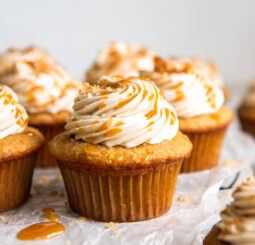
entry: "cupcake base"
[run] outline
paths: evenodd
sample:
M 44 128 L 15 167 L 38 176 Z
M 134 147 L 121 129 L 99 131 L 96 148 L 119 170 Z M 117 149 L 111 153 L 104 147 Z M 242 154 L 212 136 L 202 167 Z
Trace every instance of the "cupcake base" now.
M 81 168 L 73 163 L 58 161 L 59 166 L 64 180 L 70 206 L 72 210 L 86 217 L 102 221 L 125 222 L 130 222 L 146 220 L 160 216 L 169 210 L 172 202 L 178 175 L 183 159 L 165 163 L 159 167 L 154 167 L 138 169 L 134 171 L 131 169 L 105 169 L 102 171 L 98 168 L 98 174 L 91 174 L 97 172 L 95 169 L 85 168 Z M 132 173 L 134 172 L 137 174 L 122 175 L 128 172 Z M 107 175 L 100 174 L 100 172 L 107 172 Z M 76 171 L 80 169 L 83 171 Z
M 244 109 L 239 107 L 238 114 L 242 129 L 246 132 L 249 133 L 255 137 L 255 111 L 253 110 L 249 111 L 248 109 L 247 111 Z
M 184 159 L 181 170 L 182 173 L 200 171 L 212 168 L 218 166 L 218 163 L 222 146 L 223 141 L 227 128 L 227 127 L 207 132 L 193 133 L 186 133 L 193 145 L 193 150 L 190 157 L 186 159 Z
M 221 232 L 220 228 L 216 226 L 215 224 L 210 232 L 209 232 L 204 240 L 203 245 L 230 245 L 230 243 L 219 240 L 219 238 L 218 238 Z
M 61 125 L 53 127 L 54 126 L 45 126 L 37 127 L 44 136 L 45 138 L 45 142 L 38 154 L 36 162 L 36 166 L 41 167 L 56 167 L 57 165 L 57 163 L 55 159 L 49 154 L 48 147 L 48 142 L 55 136 L 64 131 L 64 126 L 62 125 Z
M 7 211 L 16 207 L 20 205 L 25 202 L 29 195 L 30 191 L 31 184 L 34 166 L 37 153 L 34 153 L 29 155 L 22 158 L 16 160 L 6 161 L 0 163 L 0 212 Z

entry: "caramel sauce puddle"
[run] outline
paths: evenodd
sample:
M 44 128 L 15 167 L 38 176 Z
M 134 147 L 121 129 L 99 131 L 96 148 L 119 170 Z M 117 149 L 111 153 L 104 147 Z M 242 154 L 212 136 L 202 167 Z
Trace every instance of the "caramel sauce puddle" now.
M 22 230 L 17 234 L 17 238 L 20 240 L 27 240 L 25 241 L 31 240 L 29 241 L 36 240 L 44 240 L 53 238 L 61 235 L 64 234 L 65 230 L 65 227 L 61 224 L 57 222 L 41 222 L 43 223 L 38 223 L 30 226 Z

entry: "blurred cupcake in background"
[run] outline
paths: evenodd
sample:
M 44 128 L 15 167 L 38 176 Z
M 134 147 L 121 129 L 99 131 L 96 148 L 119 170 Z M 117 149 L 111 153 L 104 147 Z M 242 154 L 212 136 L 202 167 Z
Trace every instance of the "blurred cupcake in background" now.
M 238 109 L 238 114 L 241 125 L 243 130 L 249 133 L 255 137 L 255 78 L 250 85 L 244 96 L 242 101 Z
M 179 61 L 179 65 L 183 64 L 186 62 L 192 64 L 192 66 L 195 71 L 203 76 L 208 77 L 211 82 L 215 85 L 219 87 L 223 90 L 225 99 L 228 99 L 230 95 L 228 90 L 225 85 L 224 82 L 223 78 L 218 68 L 214 62 L 210 60 L 205 60 L 199 57 L 195 56 L 190 56 L 186 57 L 171 57 L 168 61 L 170 66 L 171 62 L 173 62 L 172 66 L 175 66 Z
M 66 131 L 53 138 L 49 145 L 50 152 L 57 159 L 64 180 L 70 206 L 76 212 L 86 217 L 104 221 L 116 221 L 121 222 L 146 220 L 157 217 L 168 211 L 171 205 L 179 172 L 183 159 L 189 156 L 192 149 L 192 145 L 188 137 L 179 132 L 179 125 L 175 110 L 161 96 L 158 89 L 152 81 L 138 77 L 105 76 L 100 79 L 97 86 L 92 86 L 81 91 L 79 96 L 75 99 L 74 112 L 68 119 L 65 127 Z
M 222 241 L 227 242 L 227 244 L 244 245 L 255 244 L 255 208 L 254 210 L 255 202 L 255 177 L 253 176 L 243 182 L 234 192 L 232 196 L 234 200 L 227 206 L 225 210 L 220 213 L 221 221 L 216 225 L 220 228 L 220 233 L 218 239 Z
M 44 51 L 35 47 L 30 47 L 23 49 L 10 49 L 1 55 L 0 56 L 0 83 L 7 85 L 13 89 L 17 94 L 20 102 L 26 109 L 29 114 L 29 125 L 39 128 L 46 138 L 46 144 L 55 135 L 64 130 L 65 119 L 69 116 L 69 114 L 72 110 L 73 100 L 78 94 L 79 90 L 82 86 L 82 83 L 74 79 L 61 67 Z M 37 164 L 39 166 L 53 166 L 57 164 L 52 157 L 48 154 L 47 145 L 39 152 Z
M 0 84 L 0 213 L 16 207 L 23 203 L 29 195 L 33 172 L 36 160 L 37 153 L 43 143 L 43 136 L 36 128 L 27 127 L 28 120 L 28 116 L 23 106 L 19 105 L 17 95 L 8 87 Z
M 122 42 L 113 42 L 107 46 L 100 51 L 92 67 L 87 70 L 86 75 L 86 81 L 92 84 L 97 82 L 101 76 L 106 75 L 111 75 L 134 76 L 139 76 L 141 71 L 153 71 L 154 67 L 154 60 L 153 62 L 154 54 L 150 50 L 145 47 L 138 46 Z
M 189 61 L 173 60 L 166 60 L 156 57 L 155 60 L 155 70 L 152 72 L 144 72 L 142 76 L 149 77 L 158 86 L 166 100 L 173 106 L 176 111 L 180 121 L 180 131 L 188 135 L 192 142 L 193 146 L 193 150 L 190 158 L 184 160 L 181 171 L 186 172 L 197 171 L 211 168 L 217 166 L 220 154 L 222 142 L 227 128 L 231 121 L 233 116 L 231 111 L 223 105 L 224 103 L 224 96 L 222 91 L 220 88 L 210 81 L 210 78 L 199 73 L 193 63 Z

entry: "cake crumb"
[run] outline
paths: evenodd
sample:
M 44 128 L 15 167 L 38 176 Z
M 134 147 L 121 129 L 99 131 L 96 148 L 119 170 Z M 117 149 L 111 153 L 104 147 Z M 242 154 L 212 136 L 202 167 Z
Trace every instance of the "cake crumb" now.
M 122 233 L 118 230 L 116 230 L 116 233 L 119 237 L 121 234 Z
M 38 181 L 39 184 L 48 185 L 49 183 L 49 181 L 46 177 L 46 175 L 42 174 L 41 174 Z
M 56 175 L 55 178 L 55 180 L 60 181 L 64 180 L 63 179 L 61 175 Z
M 224 197 L 221 193 L 219 196 L 220 199 L 224 198 Z
M 181 197 L 179 195 L 176 200 L 178 202 L 182 201 L 181 200 Z
M 80 216 L 82 217 L 78 217 L 77 220 L 82 221 L 86 221 L 88 219 L 86 217 Z
M 228 197 L 232 196 L 232 191 L 228 191 L 227 194 L 227 196 L 230 196 Z
M 108 222 L 110 223 L 106 223 L 106 227 L 109 229 L 116 229 L 117 227 L 116 223 L 112 222 Z
M 59 194 L 59 197 L 65 197 L 65 194 L 63 192 Z
M 0 216 L 0 218 L 3 222 L 5 220 L 6 216 Z
M 220 209 L 221 207 L 220 203 L 219 205 L 218 203 L 215 207 L 216 209 Z
M 245 164 L 245 161 L 243 160 L 239 161 L 228 159 L 230 160 L 226 160 L 223 164 L 224 167 L 233 167 Z
M 72 224 L 72 222 L 69 222 L 68 225 L 70 228 Z
M 50 192 L 50 195 L 53 196 L 57 196 L 59 194 L 58 191 L 53 190 L 53 191 Z
M 12 223 L 12 220 L 8 220 L 5 224 L 9 225 L 10 224 Z
M 66 245 L 71 245 L 70 239 L 69 241 L 68 239 Z
M 192 204 L 192 203 L 189 196 L 187 195 L 184 196 L 184 201 L 188 204 Z
M 34 216 L 35 215 L 37 211 L 35 211 L 37 210 L 33 211 L 31 215 Z

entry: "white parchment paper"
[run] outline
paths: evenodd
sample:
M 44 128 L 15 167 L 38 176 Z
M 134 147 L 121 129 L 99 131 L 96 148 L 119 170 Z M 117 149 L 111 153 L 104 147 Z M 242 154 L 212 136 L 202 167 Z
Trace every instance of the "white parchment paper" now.
M 158 244 L 181 245 L 196 245 L 201 244 L 206 234 L 219 219 L 219 213 L 231 199 L 232 190 L 245 178 L 253 174 L 252 165 L 255 158 L 255 144 L 252 138 L 240 132 L 238 128 L 238 124 L 235 122 L 228 132 L 224 145 L 221 162 L 228 160 L 242 161 L 246 164 L 231 168 L 227 168 L 219 167 L 212 170 L 189 174 L 183 174 L 179 176 L 172 208 L 169 212 L 158 218 L 144 222 L 116 224 L 116 227 L 103 222 L 97 222 L 92 220 L 80 221 L 76 219 L 80 216 L 70 210 L 68 206 L 63 184 L 58 169 L 35 169 L 34 178 L 31 196 L 25 204 L 18 208 L 4 213 L 0 213 L 0 244 L 3 245 L 15 244 L 20 245 L 24 244 L 71 245 L 90 245 L 109 244 L 113 245 L 122 244 L 136 244 L 141 245 Z M 65 234 L 57 238 L 45 241 L 23 242 L 16 239 L 17 233 L 24 228 L 35 223 L 47 221 L 42 211 L 43 208 L 54 208 L 56 213 L 60 215 L 60 222 L 65 226 L 66 230 Z M 231 189 L 219 191 L 220 187 L 231 182 L 239 171 L 240 175 L 236 183 Z

